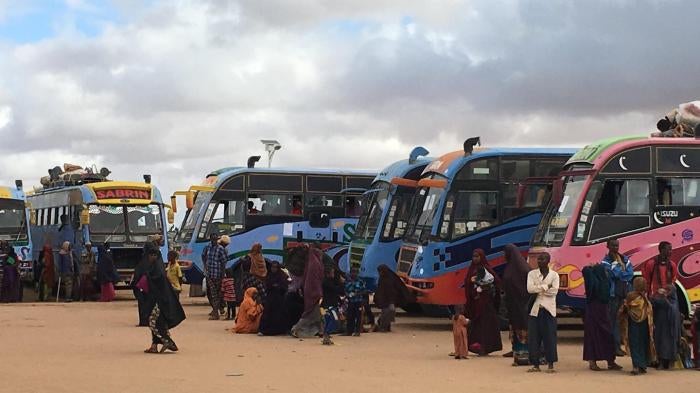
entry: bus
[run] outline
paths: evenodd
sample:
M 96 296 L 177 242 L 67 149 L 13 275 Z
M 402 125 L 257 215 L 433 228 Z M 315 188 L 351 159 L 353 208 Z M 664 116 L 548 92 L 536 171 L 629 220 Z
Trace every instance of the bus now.
M 144 246 L 152 235 L 162 235 L 165 243 L 161 248 L 162 257 L 166 260 L 168 249 L 167 232 L 167 224 L 175 220 L 172 211 L 164 211 L 168 206 L 163 203 L 160 192 L 151 182 L 151 175 L 144 175 L 144 182 L 110 181 L 104 175 L 89 173 L 78 177 L 51 175 L 51 180 L 44 182 L 44 187 L 35 190 L 28 198 L 33 219 L 29 229 L 35 245 L 33 258 L 38 261 L 38 253 L 45 244 L 51 245 L 54 253 L 58 252 L 63 241 L 70 241 L 78 255 L 84 251 L 85 243 L 91 243 L 94 248 L 108 242 L 110 244 L 115 265 L 120 277 L 121 287 L 129 283 L 135 267 L 142 259 Z
M 423 157 L 429 153 L 424 147 L 417 147 L 412 150 L 408 159 L 395 162 L 382 170 L 373 181 L 370 189 L 363 196 L 364 213 L 360 217 L 353 237 L 349 247 L 349 258 L 350 266 L 359 268 L 360 276 L 366 283 L 368 289 L 373 291 L 376 287 L 378 276 L 377 267 L 383 263 L 394 269 L 398 261 L 398 254 L 402 239 L 405 232 L 418 179 L 431 159 Z
M 15 180 L 15 187 L 0 186 L 0 240 L 9 242 L 19 259 L 20 276 L 22 281 L 33 281 L 32 273 L 33 269 L 32 256 L 32 239 L 29 230 L 29 212 L 26 202 L 26 198 L 21 180 Z
M 532 235 L 540 220 L 551 184 L 550 176 L 556 174 L 575 151 L 561 148 L 473 148 L 481 142 L 479 137 L 467 139 L 463 151 L 452 152 L 437 159 L 427 166 L 418 182 L 411 215 L 399 256 L 397 272 L 416 294 L 418 303 L 425 305 L 445 306 L 465 303 L 463 283 L 474 249 L 483 248 L 490 264 L 501 275 L 504 247 L 512 242 L 523 251 L 527 250 Z M 543 179 L 539 185 L 529 181 L 528 193 L 521 189 L 520 183 L 527 179 Z
M 194 294 L 201 285 L 203 277 L 202 253 L 209 240 L 211 234 L 228 235 L 232 241 L 227 249 L 231 261 L 247 254 L 254 243 L 262 243 L 265 258 L 284 262 L 285 250 L 302 242 L 317 242 L 341 267 L 347 269 L 347 245 L 352 237 L 358 217 L 362 214 L 361 196 L 369 187 L 377 172 L 363 171 L 306 169 L 255 168 L 249 159 L 248 167 L 225 168 L 209 173 L 202 184 L 174 193 L 171 204 L 176 208 L 176 196 L 185 195 L 187 211 L 175 239 L 176 248 L 180 253 L 179 263 Z
M 601 260 L 607 252 L 606 241 L 612 238 L 619 239 L 621 253 L 629 256 L 637 272 L 645 262 L 657 257 L 659 241 L 670 241 L 674 248 L 672 258 L 678 265 L 677 286 L 681 311 L 688 316 L 692 309 L 691 304 L 700 302 L 700 245 L 694 234 L 700 231 L 700 140 L 688 138 L 665 138 L 632 136 L 601 140 L 578 151 L 566 164 L 554 185 L 553 196 L 533 237 L 529 254 L 531 265 L 542 252 L 550 253 L 553 268 L 560 274 L 558 305 L 579 312 L 585 308 L 585 290 L 581 270 L 587 265 Z

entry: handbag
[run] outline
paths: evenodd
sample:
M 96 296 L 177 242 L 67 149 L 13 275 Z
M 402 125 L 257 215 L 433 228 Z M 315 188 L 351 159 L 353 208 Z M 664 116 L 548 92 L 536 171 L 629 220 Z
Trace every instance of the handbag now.
M 149 291 L 149 286 L 147 278 L 145 274 L 141 276 L 141 277 L 138 281 L 135 287 L 144 293 L 148 293 Z

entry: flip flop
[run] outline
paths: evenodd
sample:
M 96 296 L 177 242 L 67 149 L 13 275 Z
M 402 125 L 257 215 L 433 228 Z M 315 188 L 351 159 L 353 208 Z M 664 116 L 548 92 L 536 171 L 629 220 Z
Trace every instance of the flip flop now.
M 604 371 L 600 367 L 596 365 L 597 366 L 589 366 L 589 369 L 592 371 Z
M 144 353 L 150 354 L 154 354 L 159 353 L 157 348 L 149 348 L 145 350 L 144 349 Z
M 618 371 L 623 369 L 623 367 L 617 364 L 612 364 L 614 365 L 608 366 L 608 370 Z

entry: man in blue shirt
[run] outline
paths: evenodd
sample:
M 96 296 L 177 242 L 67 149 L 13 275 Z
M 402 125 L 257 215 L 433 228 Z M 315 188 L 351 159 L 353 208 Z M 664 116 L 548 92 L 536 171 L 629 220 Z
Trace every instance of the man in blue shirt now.
M 227 259 L 227 253 L 225 248 L 218 243 L 219 237 L 215 233 L 210 236 L 211 243 L 205 247 L 202 255 L 202 259 L 207 283 L 207 293 L 213 310 L 210 315 L 210 320 L 219 320 L 221 307 L 221 286 Z
M 607 243 L 608 253 L 601 262 L 607 271 L 610 283 L 610 291 L 609 312 L 613 333 L 615 346 L 616 356 L 624 356 L 625 354 L 621 349 L 621 340 L 617 315 L 618 311 L 629 291 L 634 275 L 633 266 L 628 257 L 619 253 L 619 241 L 616 239 L 610 239 Z
M 350 271 L 350 279 L 345 284 L 345 290 L 348 301 L 346 324 L 347 323 L 346 335 L 360 336 L 362 329 L 362 312 L 365 294 L 367 293 L 365 285 L 365 282 L 358 277 L 359 271 L 357 267 L 353 267 Z

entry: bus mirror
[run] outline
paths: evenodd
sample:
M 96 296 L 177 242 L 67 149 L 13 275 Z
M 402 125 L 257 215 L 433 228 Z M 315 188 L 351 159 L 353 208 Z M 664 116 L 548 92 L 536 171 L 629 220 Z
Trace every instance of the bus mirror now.
M 167 210 L 167 220 L 168 224 L 173 225 L 175 221 L 175 213 L 173 209 L 172 208 Z
M 563 191 L 564 183 L 562 179 L 558 179 L 553 181 L 552 200 L 552 201 L 556 207 L 557 206 L 561 203 L 563 196 Z
M 172 195 L 171 198 L 171 209 L 173 213 L 177 213 L 177 199 L 175 195 Z
M 194 192 L 190 191 L 189 190 L 186 194 L 186 205 L 187 209 L 192 209 L 194 206 Z
M 29 219 L 30 225 L 35 226 L 37 225 L 37 214 L 36 210 L 32 209 L 31 209 L 29 213 Z
M 517 195 L 517 200 L 516 205 L 518 209 L 523 208 L 524 202 L 525 193 L 526 189 L 526 185 L 522 184 L 518 184 Z
M 90 221 L 89 209 L 85 208 L 80 211 L 80 224 L 83 225 L 89 225 Z

